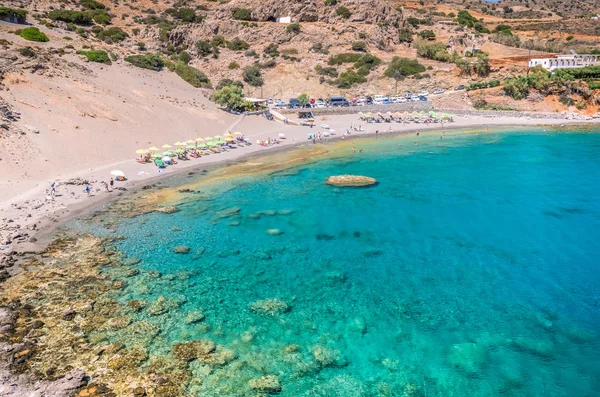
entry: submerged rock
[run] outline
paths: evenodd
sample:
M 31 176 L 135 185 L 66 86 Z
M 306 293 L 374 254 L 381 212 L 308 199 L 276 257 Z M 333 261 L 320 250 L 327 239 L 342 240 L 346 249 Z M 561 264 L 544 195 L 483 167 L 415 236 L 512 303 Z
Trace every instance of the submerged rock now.
M 253 302 L 249 306 L 250 310 L 258 314 L 273 316 L 285 313 L 290 310 L 290 306 L 282 300 L 276 299 L 266 299 Z
M 179 254 L 186 254 L 190 253 L 191 250 L 190 247 L 186 246 L 176 246 L 173 248 L 173 252 Z
M 340 175 L 338 176 L 331 176 L 326 179 L 325 183 L 329 185 L 340 187 L 359 187 L 376 185 L 379 182 L 375 179 L 370 177 L 363 176 L 349 175 Z
M 166 214 L 170 214 L 180 211 L 178 210 L 180 209 L 175 206 L 166 206 L 164 207 L 159 207 L 154 210 L 156 212 L 164 213 Z
M 204 357 L 215 351 L 216 347 L 213 341 L 207 340 L 195 340 L 189 342 L 175 343 L 173 346 L 173 355 L 175 358 L 182 359 L 186 361 L 190 361 Z
M 274 236 L 283 234 L 283 232 L 281 230 L 277 229 L 268 229 L 267 232 L 267 234 L 272 235 Z
M 474 343 L 460 343 L 452 346 L 448 355 L 447 358 L 448 363 L 455 368 L 465 372 L 469 375 L 475 375 L 480 369 L 485 362 L 486 358 L 486 352 L 482 347 Z
M 250 379 L 248 383 L 250 388 L 261 392 L 272 393 L 279 393 L 281 390 L 281 386 L 278 377 L 274 375 L 268 375 L 263 377 Z
M 313 355 L 316 361 L 323 367 L 341 367 L 347 365 L 347 361 L 340 351 L 335 349 L 330 348 L 322 345 L 318 345 L 313 348 Z
M 204 314 L 196 311 L 197 312 L 191 312 L 186 315 L 184 322 L 187 324 L 192 324 L 203 321 L 205 318 Z

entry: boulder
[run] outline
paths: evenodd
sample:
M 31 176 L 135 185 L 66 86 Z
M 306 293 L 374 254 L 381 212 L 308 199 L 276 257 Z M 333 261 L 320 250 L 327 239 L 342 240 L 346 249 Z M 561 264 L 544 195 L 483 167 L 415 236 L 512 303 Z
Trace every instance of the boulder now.
M 323 367 L 341 367 L 347 365 L 347 362 L 340 351 L 322 345 L 318 345 L 313 348 L 313 355 L 316 361 Z
M 186 254 L 190 253 L 191 250 L 190 247 L 186 246 L 176 246 L 173 248 L 173 252 L 179 254 Z
M 360 187 L 371 186 L 375 185 L 379 182 L 374 178 L 364 176 L 350 175 L 339 175 L 337 176 L 331 176 L 327 178 L 325 182 L 326 184 L 338 187 Z
M 212 341 L 208 340 L 194 340 L 189 342 L 175 343 L 173 346 L 173 355 L 175 358 L 182 359 L 186 361 L 190 361 L 206 356 L 215 351 L 216 345 Z
M 249 387 L 254 390 L 262 392 L 271 393 L 279 393 L 281 390 L 281 386 L 278 377 L 274 375 L 266 375 L 268 376 L 263 376 L 259 378 L 254 378 L 249 380 Z
M 253 302 L 249 306 L 250 310 L 255 313 L 264 315 L 273 316 L 285 313 L 290 310 L 290 306 L 285 302 L 278 299 L 266 299 Z
M 192 324 L 203 321 L 205 317 L 203 313 L 199 312 L 195 311 L 197 312 L 191 312 L 186 315 L 184 322 L 187 324 Z

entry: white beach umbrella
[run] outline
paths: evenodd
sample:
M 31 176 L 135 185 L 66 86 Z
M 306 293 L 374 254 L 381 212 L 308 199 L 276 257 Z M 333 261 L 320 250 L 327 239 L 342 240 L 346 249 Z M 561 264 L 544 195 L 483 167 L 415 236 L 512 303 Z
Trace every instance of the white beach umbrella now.
M 120 176 L 125 177 L 125 173 L 122 171 L 118 170 L 114 170 L 110 172 L 111 175 L 116 176 Z

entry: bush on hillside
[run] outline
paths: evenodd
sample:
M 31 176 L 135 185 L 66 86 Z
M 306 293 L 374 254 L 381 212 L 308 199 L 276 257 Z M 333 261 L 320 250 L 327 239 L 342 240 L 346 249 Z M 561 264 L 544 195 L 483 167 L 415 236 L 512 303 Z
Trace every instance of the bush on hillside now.
M 106 51 L 100 50 L 91 50 L 87 51 L 83 50 L 79 50 L 75 52 L 80 55 L 84 55 L 88 60 L 88 61 L 107 64 L 109 65 L 112 63 Z
M 367 50 L 367 46 L 365 42 L 363 41 L 354 41 L 353 43 L 352 41 L 351 49 L 354 51 L 359 51 L 363 52 Z
M 222 35 L 217 34 L 217 35 L 214 36 L 210 43 L 213 47 L 224 47 L 227 45 L 226 42 L 225 37 Z
M 160 71 L 164 66 L 164 62 L 160 55 L 156 54 L 146 54 L 144 55 L 135 55 L 126 57 L 125 61 L 130 63 L 138 67 L 142 68 L 156 71 Z
M 111 27 L 110 29 L 103 30 L 96 34 L 97 38 L 103 41 L 111 43 L 118 42 L 122 41 L 129 37 L 127 33 L 120 28 L 116 27 Z
M 418 33 L 418 36 L 423 39 L 435 39 L 436 35 L 435 34 L 432 30 L 423 30 Z
M 186 51 L 181 51 L 178 56 L 179 61 L 187 65 L 191 60 L 192 58 L 190 54 Z
M 170 15 L 174 18 L 186 23 L 199 23 L 204 20 L 204 16 L 196 14 L 195 10 L 192 8 L 170 8 L 165 11 L 166 15 Z
M 92 10 L 98 10 L 102 9 L 102 10 L 106 8 L 103 4 L 95 0 L 80 0 L 80 5 L 85 8 Z
M 242 88 L 237 85 L 232 84 L 228 84 L 217 90 L 213 95 L 212 99 L 219 105 L 227 109 L 239 111 L 240 110 L 244 110 L 246 102 L 243 95 Z
M 22 24 L 26 22 L 27 11 L 23 9 L 19 9 L 6 7 L 0 7 L 0 20 L 12 21 L 17 23 Z
M 237 37 L 236 37 L 230 41 L 228 45 L 228 48 L 233 51 L 243 51 L 249 48 L 250 46 L 247 42 Z
M 341 65 L 345 63 L 352 63 L 356 62 L 360 59 L 362 55 L 361 54 L 351 53 L 340 53 L 342 54 L 338 54 L 330 56 L 328 62 L 329 65 Z
M 166 65 L 169 69 L 174 72 L 191 85 L 197 88 L 210 86 L 210 81 L 204 73 L 199 70 L 192 67 L 181 62 L 168 62 Z
M 48 17 L 52 20 L 56 20 L 61 21 L 68 23 L 72 23 L 78 25 L 91 25 L 93 22 L 92 16 L 88 12 L 71 10 L 53 10 L 48 13 Z
M 19 53 L 23 56 L 30 57 L 34 57 L 35 55 L 35 53 L 31 47 L 24 47 L 19 50 Z
M 243 80 L 251 86 L 255 87 L 259 87 L 263 85 L 264 81 L 261 73 L 259 65 L 255 65 L 244 68 L 243 73 Z
M 346 89 L 350 88 L 356 84 L 361 84 L 366 82 L 366 78 L 363 76 L 352 70 L 348 70 L 348 71 L 341 73 L 337 79 L 331 81 L 331 85 L 332 84 L 339 88 Z
M 399 29 L 399 39 L 400 43 L 404 43 L 405 42 L 409 43 L 412 42 L 412 30 L 408 28 L 401 28 L 403 29 Z
M 301 25 L 297 22 L 296 22 L 289 24 L 286 28 L 286 32 L 292 34 L 299 34 L 301 30 Z
M 212 46 L 210 42 L 206 40 L 199 40 L 196 44 L 196 48 L 198 55 L 198 56 L 203 57 L 213 54 L 214 50 L 212 49 L 217 48 Z
M 225 78 L 225 79 L 220 80 L 215 89 L 218 90 L 230 85 L 238 86 L 239 88 L 243 88 L 243 83 L 240 81 L 229 79 Z
M 265 47 L 264 54 L 269 55 L 267 56 L 275 57 L 279 56 L 278 45 L 274 43 L 272 43 Z
M 523 77 L 519 77 L 512 79 L 506 80 L 503 87 L 505 93 L 510 97 L 516 100 L 524 99 L 529 95 L 530 87 L 527 78 Z
M 345 19 L 346 19 L 350 18 L 352 14 L 348 8 L 344 6 L 341 6 L 336 9 L 336 14 L 341 17 Z
M 244 8 L 236 8 L 234 11 L 233 15 L 233 19 L 244 21 L 248 21 L 252 20 L 251 11 L 251 10 Z
M 335 78 L 339 76 L 337 69 L 334 67 L 322 67 L 321 65 L 317 65 L 316 67 L 315 65 L 315 70 L 319 75 L 333 77 L 331 78 Z
M 333 6 L 337 5 L 337 0 L 324 0 L 324 5 L 327 6 Z
M 443 62 L 450 62 L 452 59 L 451 55 L 448 52 L 444 43 L 438 42 L 429 42 L 426 40 L 419 39 L 414 42 L 414 45 L 417 51 L 418 55 L 424 58 L 429 59 L 435 60 Z
M 19 31 L 19 35 L 26 40 L 30 41 L 41 42 L 48 42 L 49 38 L 42 32 L 37 28 L 35 27 L 29 27 Z
M 389 78 L 393 78 L 398 80 L 424 72 L 427 69 L 415 59 L 403 58 L 396 56 L 394 56 L 392 60 L 384 72 L 384 76 Z

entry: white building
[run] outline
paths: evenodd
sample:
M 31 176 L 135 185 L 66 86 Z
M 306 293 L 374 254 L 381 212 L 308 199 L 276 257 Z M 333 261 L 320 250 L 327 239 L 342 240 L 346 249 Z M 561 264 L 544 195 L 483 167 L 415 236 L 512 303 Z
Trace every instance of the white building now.
M 530 68 L 541 65 L 544 69 L 551 70 L 566 68 L 582 68 L 588 66 L 600 66 L 600 55 L 582 54 L 576 54 L 574 53 L 570 55 L 560 55 L 555 58 L 547 58 L 531 59 L 528 65 Z

